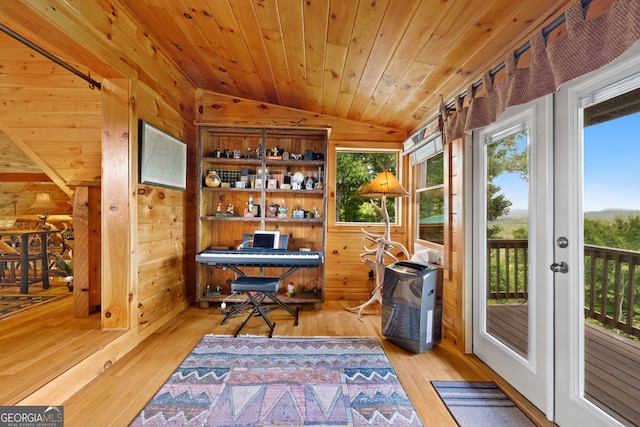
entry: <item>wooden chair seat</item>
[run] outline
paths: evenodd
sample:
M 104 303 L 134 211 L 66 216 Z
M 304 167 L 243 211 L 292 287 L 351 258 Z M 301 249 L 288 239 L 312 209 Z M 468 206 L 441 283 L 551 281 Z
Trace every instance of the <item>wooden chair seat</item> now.
M 277 292 L 280 280 L 279 278 L 257 277 L 240 277 L 231 283 L 231 290 L 239 292 L 251 291 L 252 292 Z

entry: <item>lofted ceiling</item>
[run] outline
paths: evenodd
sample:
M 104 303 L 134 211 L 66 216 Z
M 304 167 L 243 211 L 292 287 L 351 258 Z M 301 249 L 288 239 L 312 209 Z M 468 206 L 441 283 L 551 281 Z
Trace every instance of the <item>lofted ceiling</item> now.
M 190 0 L 111 0 L 107 2 L 85 2 L 81 0 L 62 0 L 70 19 L 92 16 L 93 22 L 104 23 L 98 35 L 116 43 L 132 42 L 118 32 L 117 22 L 139 36 L 121 57 L 135 59 L 136 49 L 148 48 L 165 53 L 194 88 L 319 113 L 398 130 L 410 136 L 437 115 L 441 100 L 448 102 L 502 61 L 506 55 L 523 46 L 533 33 L 552 22 L 573 0 Z M 0 139 L 5 175 L 0 175 L 0 215 L 13 212 L 12 200 L 19 200 L 18 210 L 28 207 L 37 192 L 51 188 L 62 202 L 71 194 L 65 182 L 100 180 L 100 142 L 101 112 L 99 91 L 89 89 L 86 83 L 6 36 L 0 34 L 0 129 L 4 134 Z M 10 3 L 13 16 L 19 16 L 32 6 L 57 18 L 64 5 L 54 0 L 51 6 Z M 46 178 L 29 184 L 23 179 L 30 173 L 45 173 Z M 45 43 L 65 59 L 63 46 Z M 12 160 L 21 149 L 29 161 Z M 591 0 L 594 5 L 612 0 Z M 93 76 L 104 71 L 92 69 Z M 37 24 L 30 31 L 39 32 Z
M 550 23 L 571 1 L 567 0 L 199 0 L 139 0 L 123 2 L 148 34 L 175 62 L 195 87 L 230 95 L 388 127 L 411 133 L 436 115 L 441 97 L 447 102 L 505 58 L 506 54 L 522 46 L 534 30 Z

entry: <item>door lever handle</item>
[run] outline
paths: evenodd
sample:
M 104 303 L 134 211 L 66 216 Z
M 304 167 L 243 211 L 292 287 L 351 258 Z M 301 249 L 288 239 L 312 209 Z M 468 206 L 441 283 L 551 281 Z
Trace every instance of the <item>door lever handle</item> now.
M 563 261 L 559 263 L 554 263 L 550 265 L 551 272 L 552 271 L 558 273 L 568 273 L 569 269 L 569 267 L 567 263 Z

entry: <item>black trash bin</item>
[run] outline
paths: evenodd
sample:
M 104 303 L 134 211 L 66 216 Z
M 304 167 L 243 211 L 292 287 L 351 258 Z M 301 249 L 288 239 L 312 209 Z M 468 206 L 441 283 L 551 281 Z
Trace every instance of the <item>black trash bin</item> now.
M 385 338 L 406 349 L 415 353 L 420 353 L 431 349 L 441 340 L 442 306 L 442 283 L 438 273 L 439 268 L 405 261 L 399 261 L 388 266 L 385 270 L 382 297 L 382 332 Z

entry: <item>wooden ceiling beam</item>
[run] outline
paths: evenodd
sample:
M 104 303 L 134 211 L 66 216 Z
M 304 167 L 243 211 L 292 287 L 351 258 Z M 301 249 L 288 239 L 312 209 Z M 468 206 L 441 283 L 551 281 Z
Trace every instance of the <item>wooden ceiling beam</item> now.
M 13 182 L 52 182 L 52 180 L 47 174 L 43 173 L 0 173 L 0 182 L 6 182 L 4 183 Z
M 63 192 L 69 196 L 73 195 L 73 190 L 66 185 L 66 181 L 57 173 L 21 139 L 1 118 L 0 120 L 0 131 L 4 132 L 8 138 L 16 144 L 20 150 L 24 152 L 26 156 L 30 158 Z

